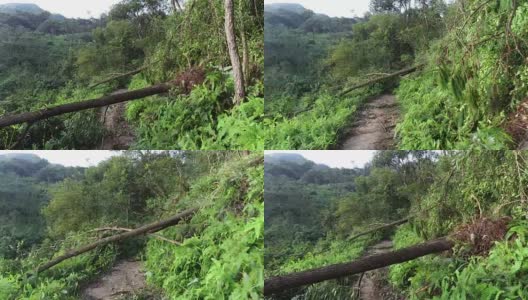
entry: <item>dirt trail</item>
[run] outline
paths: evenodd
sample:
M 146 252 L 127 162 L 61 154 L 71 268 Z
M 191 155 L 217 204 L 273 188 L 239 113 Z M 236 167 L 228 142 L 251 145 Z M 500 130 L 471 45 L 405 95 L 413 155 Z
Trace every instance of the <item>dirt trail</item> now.
M 131 144 L 135 141 L 135 137 L 134 132 L 125 118 L 126 106 L 126 102 L 122 103 L 118 103 L 113 105 L 102 107 L 100 111 L 100 119 L 106 131 L 106 133 L 101 143 L 100 150 L 125 150 L 129 149 Z M 112 93 L 112 95 L 122 93 L 127 91 L 125 88 Z
M 108 300 L 121 299 L 121 297 L 133 295 L 145 288 L 146 284 L 143 264 L 139 261 L 121 261 L 114 266 L 110 271 L 97 280 L 86 286 L 81 294 L 81 300 Z
M 378 97 L 366 104 L 362 110 L 358 113 L 357 120 L 351 127 L 349 131 L 345 134 L 346 138 L 343 141 L 340 148 L 343 150 L 385 150 L 395 148 L 394 135 L 394 130 L 399 114 L 399 110 L 396 101 L 396 96 L 387 94 Z
M 402 298 L 394 294 L 387 280 L 388 268 L 382 268 L 367 272 L 363 276 L 359 291 L 359 300 L 365 300 L 400 299 Z M 384 253 L 391 251 L 393 247 L 393 242 L 388 239 L 368 248 L 368 255 Z

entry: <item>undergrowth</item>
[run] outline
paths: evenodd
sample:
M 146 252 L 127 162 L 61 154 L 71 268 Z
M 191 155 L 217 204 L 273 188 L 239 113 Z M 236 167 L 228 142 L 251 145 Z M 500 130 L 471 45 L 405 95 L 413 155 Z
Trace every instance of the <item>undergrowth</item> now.
M 353 117 L 362 104 L 368 97 L 380 93 L 380 87 L 374 87 L 367 90 L 360 90 L 343 97 L 334 96 L 327 93 L 320 93 L 319 95 L 307 96 L 303 100 L 308 110 L 290 118 L 286 116 L 278 115 L 266 118 L 264 122 L 266 135 L 265 149 L 327 149 L 338 142 L 340 131 L 352 122 Z
M 57 300 L 74 300 L 79 298 L 77 294 L 81 284 L 90 280 L 111 266 L 116 258 L 117 252 L 114 246 L 106 246 L 86 254 L 74 257 L 63 262 L 55 267 L 37 275 L 33 270 L 39 265 L 49 260 L 48 253 L 57 251 L 56 257 L 63 254 L 68 250 L 86 244 L 87 235 L 80 233 L 68 235 L 60 245 L 60 249 L 56 249 L 57 245 L 45 241 L 38 249 L 31 252 L 27 257 L 15 260 L 0 260 L 0 299 L 13 300 L 40 300 L 44 299 Z
M 263 89 L 261 83 L 250 87 L 248 91 L 248 101 L 230 110 L 231 97 L 234 93 L 233 78 L 218 71 L 211 71 L 207 75 L 204 83 L 194 88 L 189 95 L 170 94 L 166 96 L 154 96 L 129 103 L 126 112 L 127 118 L 135 127 L 138 139 L 133 147 L 139 149 L 181 149 L 204 150 L 263 150 L 263 126 L 259 121 L 263 114 L 264 108 L 264 101 L 262 97 Z M 128 89 L 135 89 L 148 86 L 147 82 L 140 76 L 135 76 Z
M 191 207 L 200 207 L 199 211 L 186 224 L 178 225 L 163 232 L 165 236 L 183 242 L 179 247 L 162 241 L 153 240 L 149 241 L 146 252 L 147 281 L 163 289 L 169 299 L 262 299 L 263 279 L 264 205 L 263 200 L 263 168 L 261 164 L 256 166 L 255 162 L 263 158 L 259 155 L 253 155 L 236 161 L 231 161 L 218 170 L 200 179 L 193 184 L 188 194 L 170 209 L 176 211 Z
M 515 221 L 503 241 L 495 243 L 488 256 L 474 256 L 466 260 L 456 257 L 446 257 L 438 256 L 422 258 L 396 265 L 390 266 L 390 282 L 395 286 L 401 289 L 405 289 L 410 299 L 526 299 L 528 295 L 528 288 L 521 283 L 528 281 L 528 247 L 526 239 L 528 235 L 528 223 L 524 221 Z M 401 247 L 414 245 L 419 239 L 408 226 L 399 229 L 395 237 L 396 245 Z

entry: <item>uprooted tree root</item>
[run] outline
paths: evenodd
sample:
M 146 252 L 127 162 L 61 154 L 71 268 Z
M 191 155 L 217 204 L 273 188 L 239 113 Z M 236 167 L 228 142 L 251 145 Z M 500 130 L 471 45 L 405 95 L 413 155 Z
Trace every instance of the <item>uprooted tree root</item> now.
M 173 82 L 174 84 L 182 89 L 185 94 L 190 93 L 195 86 L 201 84 L 205 81 L 206 73 L 204 69 L 200 67 L 195 67 L 184 71 L 178 74 Z
M 527 98 L 517 106 L 517 107 L 514 111 L 510 113 L 506 121 L 503 126 L 506 132 L 512 137 L 515 144 L 522 147 L 523 142 L 528 139 L 528 98 Z
M 478 255 L 481 256 L 487 256 L 490 250 L 494 246 L 494 242 L 503 240 L 508 230 L 508 225 L 511 220 L 511 217 L 504 217 L 497 220 L 493 220 L 488 218 L 483 217 L 475 220 L 473 223 L 461 225 L 455 229 L 450 238 L 463 247 L 463 251 L 465 255 L 470 256 Z

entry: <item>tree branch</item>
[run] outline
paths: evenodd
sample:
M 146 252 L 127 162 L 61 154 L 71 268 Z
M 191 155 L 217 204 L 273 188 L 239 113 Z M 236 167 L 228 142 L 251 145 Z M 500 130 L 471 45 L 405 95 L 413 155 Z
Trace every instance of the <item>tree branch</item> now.
M 379 230 L 395 226 L 403 224 L 408 222 L 409 220 L 409 218 L 405 218 L 391 223 L 382 225 L 366 231 L 355 235 L 348 238 L 347 239 L 349 242 L 357 238 L 374 232 Z
M 79 255 L 94 249 L 99 246 L 101 246 L 127 239 L 133 237 L 147 234 L 159 231 L 168 227 L 176 225 L 182 220 L 194 214 L 199 209 L 193 208 L 182 212 L 168 219 L 159 222 L 148 224 L 128 232 L 108 237 L 76 249 L 71 250 L 62 255 L 57 257 L 46 263 L 41 265 L 36 269 L 36 273 L 42 272 L 60 263 L 65 260 Z
M 386 76 L 371 80 L 354 86 L 346 89 L 337 95 L 341 97 L 345 95 L 350 92 L 356 89 L 367 86 L 390 79 L 395 77 L 400 76 L 406 75 L 416 71 L 421 68 L 425 66 L 422 64 L 410 68 L 404 69 Z
M 97 228 L 91 231 L 97 232 L 104 231 L 121 231 L 130 232 L 134 230 L 134 229 L 118 227 L 104 227 L 100 228 Z M 165 241 L 176 245 L 181 245 L 181 243 L 177 241 L 169 239 L 157 234 L 153 233 L 147 233 L 147 235 L 151 236 L 159 240 Z
M 121 78 L 124 77 L 135 75 L 141 72 L 149 67 L 151 65 L 147 65 L 129 72 L 117 75 L 103 80 L 93 84 L 89 86 L 89 88 L 93 88 L 99 85 L 113 81 Z

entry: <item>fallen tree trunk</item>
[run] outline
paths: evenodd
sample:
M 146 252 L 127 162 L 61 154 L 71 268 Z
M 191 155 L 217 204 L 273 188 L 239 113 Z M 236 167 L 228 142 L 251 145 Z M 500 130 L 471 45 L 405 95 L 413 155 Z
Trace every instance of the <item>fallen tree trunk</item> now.
M 93 88 L 99 85 L 113 81 L 124 77 L 136 75 L 137 74 L 148 68 L 151 65 L 147 65 L 129 72 L 110 77 L 101 81 L 95 83 L 89 86 L 89 88 Z
M 442 238 L 417 245 L 389 252 L 365 257 L 352 262 L 332 265 L 320 268 L 299 272 L 281 276 L 272 277 L 265 280 L 264 295 L 267 296 L 288 289 L 319 282 L 360 273 L 407 261 L 430 254 L 436 253 L 449 250 L 453 247 L 454 243 L 444 238 Z
M 369 230 L 355 235 L 351 237 L 347 238 L 347 241 L 351 241 L 357 238 L 371 233 L 379 230 L 395 226 L 403 224 L 407 222 L 410 219 L 406 218 L 391 223 L 379 226 Z
M 375 79 L 354 86 L 346 89 L 337 95 L 340 96 L 340 97 L 356 89 L 360 88 L 390 79 L 395 77 L 400 76 L 406 75 L 416 71 L 421 68 L 425 66 L 422 64 L 423 65 L 418 65 L 410 68 L 404 69 L 394 73 Z
M 57 257 L 46 263 L 39 266 L 35 272 L 39 273 L 46 270 L 56 265 L 65 260 L 79 255 L 94 249 L 94 248 L 137 236 L 159 231 L 163 229 L 177 224 L 183 219 L 192 215 L 199 209 L 194 208 L 182 212 L 168 219 L 140 227 L 131 231 L 116 235 L 105 238 L 79 248 L 71 250 L 62 255 Z
M 87 100 L 56 106 L 33 112 L 22 113 L 15 115 L 7 116 L 0 118 L 0 128 L 27 122 L 33 122 L 68 113 L 94 108 L 102 107 L 114 104 L 142 98 L 158 94 L 165 93 L 176 87 L 182 87 L 181 84 L 174 82 L 168 82 L 133 91 L 129 91 L 122 93 L 110 95 L 95 99 Z
M 134 229 L 119 227 L 103 227 L 101 228 L 97 228 L 91 231 L 99 232 L 104 231 L 119 231 L 130 232 L 134 231 Z M 157 234 L 153 233 L 147 233 L 147 235 L 151 236 L 159 240 L 168 242 L 177 245 L 181 245 L 181 243 L 177 241 L 169 239 Z

